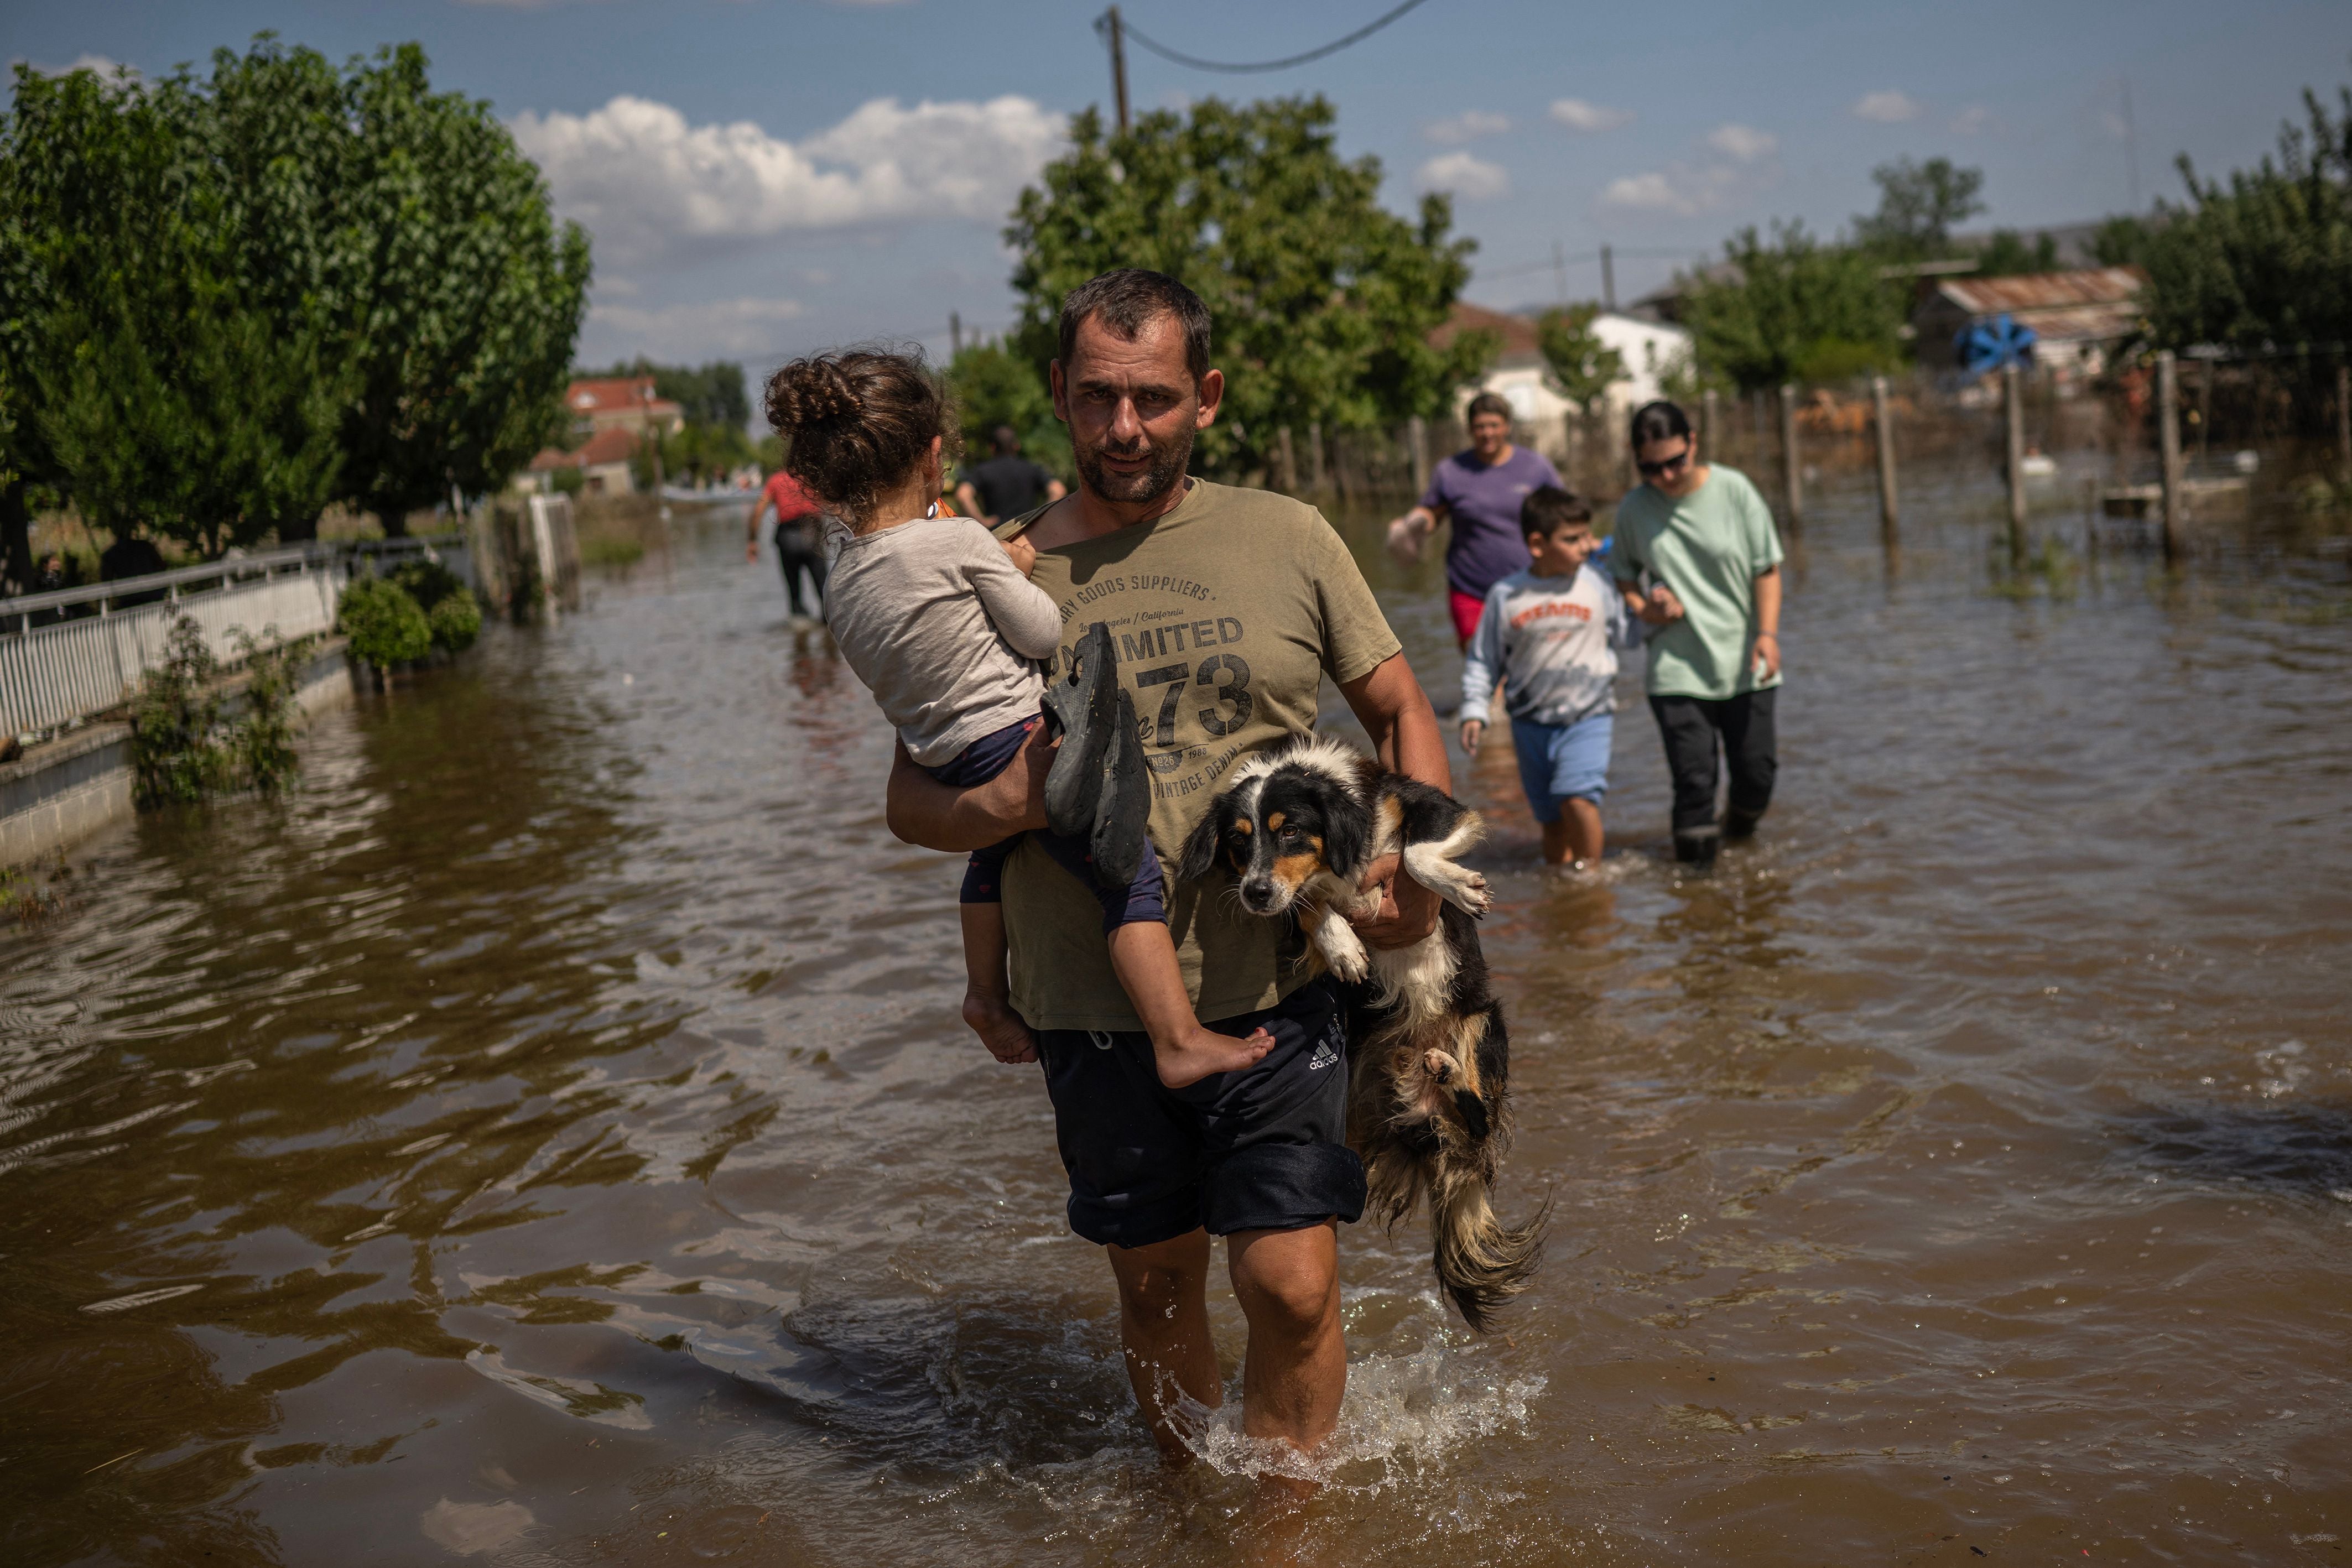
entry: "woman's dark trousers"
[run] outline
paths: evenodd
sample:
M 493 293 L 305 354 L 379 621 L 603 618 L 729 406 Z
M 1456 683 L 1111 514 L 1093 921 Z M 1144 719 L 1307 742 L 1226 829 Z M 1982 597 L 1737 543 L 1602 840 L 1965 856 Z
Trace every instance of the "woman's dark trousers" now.
M 1654 695 L 1648 698 L 1660 729 L 1673 785 L 1672 825 L 1677 861 L 1705 864 L 1712 862 L 1721 837 L 1748 837 L 1769 807 L 1777 772 L 1774 709 L 1778 688 L 1767 688 L 1720 700 Z M 1730 778 L 1728 808 L 1722 823 L 1717 823 L 1716 801 L 1719 748 Z

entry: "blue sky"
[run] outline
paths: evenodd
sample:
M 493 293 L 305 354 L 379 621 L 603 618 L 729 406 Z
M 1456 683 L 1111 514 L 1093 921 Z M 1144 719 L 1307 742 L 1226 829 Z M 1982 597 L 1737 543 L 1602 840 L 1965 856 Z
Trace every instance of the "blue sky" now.
M 2132 178 L 2122 114 L 2128 82 L 2142 202 L 2177 193 L 2176 153 L 2216 172 L 2260 156 L 2307 84 L 2327 92 L 2352 77 L 2352 5 L 2319 4 L 2051 3 L 1773 5 L 1699 0 L 1677 7 L 1430 0 L 1387 29 L 1328 60 L 1269 76 L 1210 77 L 1130 49 L 1131 92 L 1139 108 L 1322 90 L 1336 102 L 1343 149 L 1380 157 L 1400 211 L 1427 184 L 1454 189 L 1458 226 L 1482 242 L 1470 298 L 1499 308 L 1540 303 L 1555 295 L 1554 246 L 1568 253 L 1570 297 L 1599 296 L 1598 246 L 1616 246 L 1619 297 L 1633 298 L 1741 225 L 1794 217 L 1827 232 L 1875 203 L 1868 171 L 1886 159 L 1942 154 L 1985 170 L 1990 225 L 2029 225 L 2086 220 L 2129 206 Z M 1000 232 L 1013 194 L 1055 149 L 1066 114 L 1108 99 L 1107 57 L 1090 26 L 1102 0 L 80 0 L 69 6 L 8 0 L 0 56 L 53 68 L 94 57 L 156 73 L 267 28 L 336 57 L 414 38 L 432 56 L 436 83 L 489 99 L 547 172 L 560 205 L 595 235 L 598 277 L 581 359 L 740 357 L 756 371 L 801 350 L 871 336 L 912 337 L 943 351 L 950 309 L 975 329 L 1000 329 L 1013 315 Z M 1379 15 L 1388 0 L 1126 0 L 1131 23 L 1175 49 L 1225 59 L 1268 58 L 1318 45 Z

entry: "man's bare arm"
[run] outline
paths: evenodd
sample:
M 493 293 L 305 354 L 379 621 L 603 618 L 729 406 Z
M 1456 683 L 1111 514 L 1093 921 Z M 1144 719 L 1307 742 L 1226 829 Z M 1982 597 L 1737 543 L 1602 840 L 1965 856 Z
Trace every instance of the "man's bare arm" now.
M 894 835 L 905 842 L 941 852 L 966 852 L 995 844 L 1019 832 L 1047 827 L 1044 805 L 1044 784 L 1054 753 L 1042 725 L 1004 771 L 987 784 L 964 789 L 937 782 L 897 744 L 886 799 L 886 821 Z
M 1372 741 L 1384 767 L 1451 793 L 1450 764 L 1441 728 L 1428 699 L 1401 652 L 1357 680 L 1343 685 L 1340 691 Z M 1426 937 L 1438 923 L 1438 896 L 1414 881 L 1402 868 L 1397 856 L 1385 856 L 1370 866 L 1362 885 L 1382 890 L 1379 914 L 1351 923 L 1368 946 L 1386 949 L 1407 946 Z

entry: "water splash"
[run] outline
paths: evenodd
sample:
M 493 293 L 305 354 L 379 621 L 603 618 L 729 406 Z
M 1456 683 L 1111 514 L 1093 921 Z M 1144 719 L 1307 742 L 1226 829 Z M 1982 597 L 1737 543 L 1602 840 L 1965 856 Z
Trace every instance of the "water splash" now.
M 1409 1355 L 1370 1355 L 1350 1364 L 1346 1395 L 1333 1436 L 1313 1455 L 1304 1454 L 1285 1441 L 1248 1437 L 1243 1431 L 1238 1400 L 1213 1410 L 1181 1396 L 1176 1414 L 1177 1432 L 1188 1449 L 1217 1473 L 1230 1477 L 1276 1477 L 1319 1483 L 1337 1490 L 1368 1495 L 1439 1474 L 1461 1449 L 1496 1435 L 1526 1431 L 1530 1405 L 1548 1386 L 1542 1375 L 1507 1377 L 1440 1342 Z

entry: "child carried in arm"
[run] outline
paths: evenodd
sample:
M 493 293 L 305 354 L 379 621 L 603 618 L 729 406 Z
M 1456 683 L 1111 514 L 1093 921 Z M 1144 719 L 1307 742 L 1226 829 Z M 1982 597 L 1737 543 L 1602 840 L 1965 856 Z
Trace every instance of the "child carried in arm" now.
M 1476 752 L 1498 681 L 1503 688 L 1524 791 L 1542 831 L 1545 861 L 1583 868 L 1600 860 L 1604 841 L 1600 803 L 1606 794 L 1620 648 L 1639 645 L 1639 634 L 1608 578 L 1587 563 L 1597 549 L 1589 506 L 1562 488 L 1546 486 L 1531 491 L 1521 507 L 1521 527 L 1531 559 L 1530 568 L 1497 582 L 1490 591 L 1465 654 L 1460 737 L 1465 754 Z
M 1121 689 L 1108 629 L 1090 627 L 1050 686 L 1039 668 L 1059 651 L 1062 619 L 1056 601 L 1027 580 L 1035 550 L 1020 536 L 1001 545 L 978 521 L 941 514 L 939 505 L 950 409 L 938 384 L 916 355 L 853 350 L 794 361 L 775 373 L 766 387 L 769 421 L 790 444 L 785 468 L 820 496 L 848 529 L 828 579 L 826 614 L 837 646 L 894 725 L 908 758 L 944 785 L 976 789 L 1000 776 L 1043 725 L 1060 741 L 1045 787 L 1049 830 L 1034 834 L 1042 849 L 1098 897 L 1113 969 L 1151 1040 L 1160 1080 L 1172 1089 L 1256 1063 L 1274 1043 L 1263 1029 L 1239 1040 L 1200 1024 L 1184 987 L 1166 917 L 1165 876 L 1145 832 L 1150 798 L 1131 696 Z M 1007 943 L 1001 903 L 1002 867 L 1017 838 L 973 853 L 960 898 L 969 984 L 963 1016 L 1000 1061 L 1028 1060 L 1031 1033 L 1007 1003 Z

